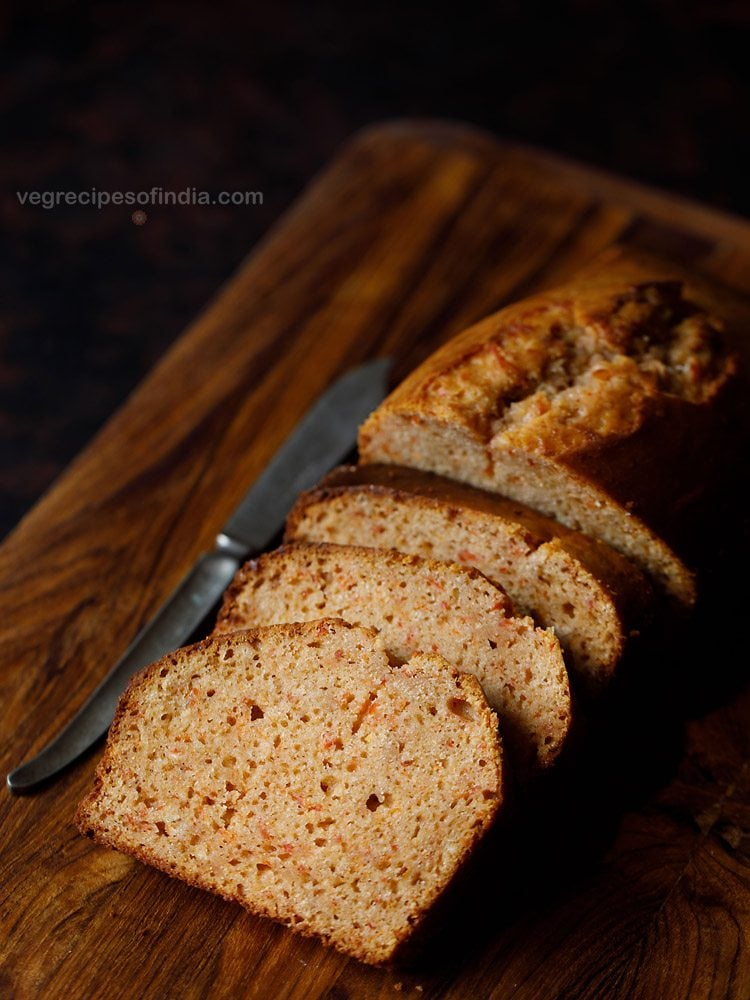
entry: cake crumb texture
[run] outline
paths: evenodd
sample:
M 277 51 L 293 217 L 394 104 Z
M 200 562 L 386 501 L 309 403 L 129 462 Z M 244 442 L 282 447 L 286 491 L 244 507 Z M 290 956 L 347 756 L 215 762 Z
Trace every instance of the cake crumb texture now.
M 559 643 L 552 630 L 538 629 L 530 619 L 515 617 L 508 595 L 474 569 L 386 550 L 329 544 L 307 545 L 289 545 L 245 564 L 228 590 L 215 627 L 222 632 L 276 623 L 332 617 L 375 628 L 387 653 L 396 662 L 406 661 L 416 652 L 437 652 L 459 670 L 475 674 L 500 721 L 501 732 L 514 766 L 523 775 L 552 764 L 564 747 L 572 719 L 569 680 Z
M 373 630 L 325 620 L 217 636 L 163 658 L 134 679 L 120 704 L 92 790 L 79 807 L 77 821 L 82 833 L 153 865 L 168 874 L 242 904 L 251 912 L 276 919 L 368 963 L 387 962 L 410 933 L 490 824 L 501 801 L 501 752 L 496 721 L 475 678 L 456 672 L 438 655 L 417 655 L 401 667 L 392 667 Z

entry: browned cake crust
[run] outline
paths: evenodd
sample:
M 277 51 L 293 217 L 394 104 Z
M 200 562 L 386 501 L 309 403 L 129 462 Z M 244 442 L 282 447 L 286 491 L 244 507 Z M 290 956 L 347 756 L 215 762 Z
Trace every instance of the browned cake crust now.
M 569 284 L 509 306 L 451 340 L 414 371 L 363 425 L 359 440 L 361 461 L 418 467 L 499 492 L 599 538 L 632 558 L 681 603 L 690 605 L 695 599 L 694 578 L 681 557 L 698 523 L 705 490 L 726 466 L 727 442 L 732 439 L 732 399 L 736 386 L 737 358 L 722 335 L 725 325 L 717 299 L 705 284 L 668 263 L 612 251 Z
M 454 671 L 441 657 L 420 654 L 399 669 L 390 666 L 372 631 L 329 620 L 215 637 L 165 657 L 136 677 L 122 698 L 91 791 L 80 804 L 76 819 L 81 832 L 187 882 L 239 903 L 252 912 L 275 919 L 368 963 L 387 962 L 411 933 L 491 823 L 501 801 L 501 754 L 496 721 L 475 678 Z
M 285 538 L 287 542 L 321 542 L 391 548 L 410 554 L 464 564 L 479 571 L 505 589 L 518 613 L 532 616 L 542 627 L 554 627 L 570 666 L 589 689 L 600 685 L 615 671 L 630 632 L 645 623 L 653 595 L 647 579 L 630 561 L 609 547 L 504 497 L 429 473 L 393 465 L 362 465 L 337 468 L 317 487 L 301 496 L 288 517 Z
M 502 735 L 517 772 L 523 775 L 552 764 L 564 746 L 572 723 L 569 681 L 558 640 L 552 630 L 537 629 L 531 619 L 514 617 L 508 595 L 477 571 L 451 564 L 386 550 L 353 546 L 288 545 L 245 564 L 228 590 L 215 629 L 222 632 L 287 621 L 303 621 L 330 616 L 377 629 L 385 650 L 397 661 L 405 661 L 418 652 L 433 652 L 478 678 L 491 707 L 498 712 Z

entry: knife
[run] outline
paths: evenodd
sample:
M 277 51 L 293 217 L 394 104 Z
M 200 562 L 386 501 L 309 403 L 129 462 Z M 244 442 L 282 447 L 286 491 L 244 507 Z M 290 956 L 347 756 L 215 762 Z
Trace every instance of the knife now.
M 342 461 L 355 444 L 358 426 L 385 397 L 391 359 L 379 359 L 360 366 L 341 377 L 317 400 L 256 481 L 217 536 L 213 551 L 203 554 L 70 722 L 38 755 L 14 769 L 6 778 L 10 790 L 27 792 L 60 772 L 90 747 L 109 728 L 118 701 L 132 674 L 182 645 L 222 595 L 243 561 L 269 544 L 282 526 L 299 493 L 312 487 L 334 465 Z

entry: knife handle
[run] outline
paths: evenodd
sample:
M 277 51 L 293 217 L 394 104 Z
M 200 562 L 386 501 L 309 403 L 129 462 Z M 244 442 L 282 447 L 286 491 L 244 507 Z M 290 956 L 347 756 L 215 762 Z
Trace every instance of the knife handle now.
M 28 791 L 55 775 L 82 754 L 105 733 L 111 723 L 119 698 L 134 673 L 182 645 L 218 600 L 234 576 L 240 564 L 240 556 L 220 539 L 217 549 L 202 556 L 151 620 L 141 631 L 126 651 L 82 707 L 59 734 L 36 756 L 14 769 L 7 777 L 8 787 L 13 791 Z

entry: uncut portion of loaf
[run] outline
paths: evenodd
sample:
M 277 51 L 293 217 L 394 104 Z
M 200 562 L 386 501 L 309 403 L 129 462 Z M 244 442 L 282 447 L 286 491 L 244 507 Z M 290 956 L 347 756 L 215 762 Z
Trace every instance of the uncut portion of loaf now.
M 724 340 L 715 297 L 672 266 L 612 252 L 571 283 L 505 308 L 448 342 L 407 378 L 363 425 L 358 443 L 363 463 L 387 463 L 420 468 L 498 492 L 598 538 L 632 558 L 677 601 L 689 606 L 695 598 L 695 581 L 680 555 L 688 550 L 700 524 L 705 494 L 715 479 L 726 471 L 736 391 L 737 359 Z
M 388 653 L 397 660 L 407 660 L 416 652 L 438 652 L 456 668 L 476 675 L 491 706 L 499 713 L 502 736 L 517 768 L 522 772 L 551 764 L 561 751 L 570 727 L 571 713 L 569 684 L 560 646 L 552 630 L 537 629 L 529 618 L 512 618 L 512 606 L 503 591 L 472 569 L 385 550 L 324 544 L 287 546 L 244 565 L 229 589 L 216 626 L 219 633 L 273 623 L 331 617 L 376 628 Z
M 373 631 L 330 620 L 216 637 L 163 658 L 135 679 L 121 701 L 92 790 L 79 807 L 77 822 L 82 832 L 188 882 L 322 940 L 365 962 L 379 963 L 390 959 L 449 881 L 492 820 L 501 800 L 501 754 L 495 719 L 475 678 L 455 672 L 440 656 L 417 656 L 400 668 L 392 668 Z
M 568 666 L 589 690 L 599 688 L 614 672 L 631 630 L 643 623 L 652 594 L 647 579 L 632 563 L 609 547 L 507 499 L 428 473 L 389 465 L 357 466 L 337 468 L 316 488 L 301 496 L 287 519 L 286 542 L 325 542 L 395 549 L 402 552 L 471 566 L 504 588 L 518 613 L 532 616 L 542 627 L 553 627 L 564 650 Z

